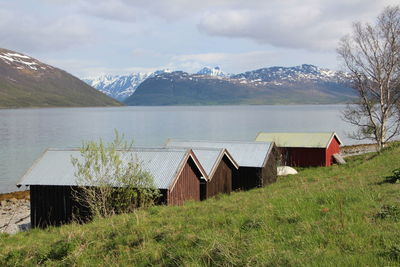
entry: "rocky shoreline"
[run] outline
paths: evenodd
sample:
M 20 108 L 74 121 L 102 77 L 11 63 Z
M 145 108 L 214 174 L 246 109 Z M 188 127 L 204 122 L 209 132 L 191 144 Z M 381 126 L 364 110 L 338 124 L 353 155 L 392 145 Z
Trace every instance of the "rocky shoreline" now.
M 9 193 L 0 195 L 0 233 L 5 233 L 12 234 L 30 229 L 30 208 L 29 191 L 21 191 L 19 192 Z
M 344 146 L 340 147 L 340 152 L 344 158 L 345 157 L 346 157 L 358 155 L 367 153 L 376 152 L 377 152 L 377 148 L 375 144 L 361 144 L 357 145 L 352 145 Z

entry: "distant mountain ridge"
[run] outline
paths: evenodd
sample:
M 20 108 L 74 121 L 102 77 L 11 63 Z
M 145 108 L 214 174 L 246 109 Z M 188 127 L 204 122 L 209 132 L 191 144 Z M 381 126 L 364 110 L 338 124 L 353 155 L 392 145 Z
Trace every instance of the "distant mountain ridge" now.
M 299 104 L 343 103 L 355 96 L 348 83 L 348 77 L 345 73 L 317 67 L 309 64 L 304 64 L 299 66 L 289 67 L 283 67 L 277 66 L 249 71 L 237 74 L 226 74 L 218 67 L 211 68 L 205 67 L 193 74 L 180 71 L 159 71 L 152 73 L 143 73 L 139 75 L 134 73 L 127 76 L 108 76 L 108 83 L 100 83 L 101 78 L 90 80 L 86 80 L 89 84 L 105 93 L 130 105 L 162 105 L 207 104 Z M 129 83 L 130 79 L 135 82 Z
M 145 72 L 134 73 L 127 75 L 102 75 L 98 77 L 92 78 L 87 78 L 83 79 L 84 82 L 105 94 L 119 101 L 123 101 L 134 93 L 136 89 L 142 82 L 148 78 L 164 73 L 170 73 L 170 70 L 157 70 L 159 71 L 143 73 Z
M 311 65 L 304 64 L 296 67 L 277 67 L 265 68 L 225 77 L 199 74 L 191 74 L 180 71 L 158 75 L 147 79 L 141 83 L 133 94 L 124 101 L 127 105 L 203 105 L 226 104 L 330 104 L 347 102 L 354 97 L 354 93 L 349 84 L 348 77 L 345 73 L 324 69 Z
M 38 60 L 26 55 L 10 50 L 0 48 L 0 108 L 29 107 L 50 107 L 83 106 L 117 106 L 122 104 L 111 98 L 99 92 L 77 78 L 60 69 L 54 67 L 43 63 Z

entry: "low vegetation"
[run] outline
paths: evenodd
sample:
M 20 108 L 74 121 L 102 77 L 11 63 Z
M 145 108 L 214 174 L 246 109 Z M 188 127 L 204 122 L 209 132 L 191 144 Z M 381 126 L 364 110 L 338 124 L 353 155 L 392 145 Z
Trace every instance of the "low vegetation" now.
M 75 175 L 78 187 L 73 190 L 73 195 L 76 201 L 82 205 L 94 217 L 108 217 L 117 214 L 134 212 L 138 207 L 150 207 L 155 203 L 152 201 L 160 196 L 159 191 L 155 186 L 153 176 L 147 171 L 143 169 L 143 163 L 131 154 L 121 152 L 133 149 L 133 142 L 128 142 L 115 129 L 115 137 L 113 141 L 105 144 L 104 140 L 84 142 L 80 149 L 81 159 L 71 157 L 72 163 L 75 169 Z
M 149 209 L 98 220 L 85 225 L 74 224 L 42 230 L 34 230 L 12 236 L 0 235 L 0 266 L 12 265 L 21 266 L 41 264 L 52 265 L 136 265 L 193 266 L 202 265 L 231 266 L 297 266 L 301 265 L 324 266 L 396 266 L 400 264 L 400 185 L 397 181 L 397 172 L 393 173 L 400 161 L 400 144 L 393 144 L 378 154 L 372 153 L 350 158 L 347 165 L 324 168 L 301 169 L 298 175 L 280 178 L 278 182 L 265 188 L 219 196 L 203 202 L 190 202 L 180 207 L 155 206 Z

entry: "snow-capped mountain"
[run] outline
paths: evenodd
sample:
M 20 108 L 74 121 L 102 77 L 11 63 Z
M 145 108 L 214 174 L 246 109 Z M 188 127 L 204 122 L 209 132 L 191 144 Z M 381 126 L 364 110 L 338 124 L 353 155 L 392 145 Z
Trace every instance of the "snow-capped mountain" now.
M 121 101 L 134 93 L 138 85 L 153 73 L 131 73 L 133 74 L 120 76 L 121 75 L 103 75 L 93 79 L 84 79 L 85 82 L 100 91 L 116 99 Z
M 277 83 L 282 82 L 319 81 L 330 82 L 345 82 L 348 77 L 345 73 L 340 72 L 327 69 L 323 68 L 319 68 L 313 65 L 303 64 L 303 65 L 291 67 L 281 67 L 277 66 L 250 71 L 231 76 L 232 79 L 237 79 L 246 80 L 250 82 L 273 82 Z
M 77 78 L 60 69 L 41 62 L 38 60 L 27 55 L 7 49 L 0 48 L 0 108 L 19 107 L 47 107 L 70 106 L 105 106 L 120 105 L 122 104 L 109 97 L 99 92 Z
M 218 67 L 211 68 L 205 67 L 193 74 L 188 73 L 181 71 L 162 70 L 151 73 L 134 73 L 130 75 L 120 76 L 105 75 L 94 79 L 86 79 L 85 81 L 97 89 L 118 100 L 123 101 L 129 104 L 138 102 L 132 101 L 135 97 L 138 88 L 144 87 L 150 92 L 149 84 L 157 89 L 158 94 L 163 94 L 163 86 L 166 86 L 165 90 L 174 90 L 179 87 L 186 88 L 199 88 L 194 90 L 205 92 L 212 87 L 214 89 L 209 94 L 219 95 L 233 93 L 228 87 L 237 88 L 237 96 L 246 96 L 238 91 L 248 92 L 249 96 L 258 90 L 264 92 L 274 90 L 275 94 L 280 87 L 282 91 L 296 88 L 303 91 L 312 89 L 316 92 L 325 90 L 323 94 L 335 94 L 336 99 L 343 99 L 349 96 L 347 80 L 347 75 L 343 73 L 323 68 L 319 68 L 313 65 L 303 64 L 303 65 L 291 67 L 279 67 L 279 66 L 264 68 L 233 75 L 226 74 Z M 150 98 L 146 98 L 144 103 L 151 104 Z M 232 98 L 228 94 L 224 99 Z M 261 99 L 258 99 L 259 102 L 266 102 Z M 213 102 L 211 95 L 209 102 Z M 343 98 L 339 97 L 343 92 Z
M 206 68 L 195 74 L 178 71 L 163 74 L 148 78 L 139 85 L 134 93 L 123 102 L 129 105 L 185 105 L 236 104 L 319 104 L 344 103 L 354 98 L 354 93 L 350 87 L 345 74 L 311 65 L 305 65 L 290 67 L 277 67 L 265 68 L 225 77 L 214 75 L 212 70 Z
M 40 70 L 52 69 L 54 67 L 52 67 L 26 55 L 21 54 L 13 51 L 4 49 L 0 49 L 0 59 L 11 68 L 13 68 L 19 70 L 38 71 L 38 69 L 40 73 Z
M 229 75 L 221 71 L 220 67 L 217 66 L 213 68 L 205 67 L 203 68 L 195 74 L 203 75 L 206 75 L 218 77 L 228 77 Z
M 127 75 L 104 75 L 94 78 L 89 78 L 83 79 L 83 81 L 100 91 L 120 101 L 122 101 L 134 93 L 137 87 L 145 80 L 150 77 L 154 77 L 155 76 L 164 73 L 168 73 L 172 71 L 166 69 L 164 70 L 158 70 L 154 72 L 150 72 L 144 73 L 142 72 L 134 73 Z
M 128 74 L 130 75 L 104 75 L 97 77 L 91 78 L 87 78 L 83 79 L 86 83 L 100 91 L 120 101 L 122 101 L 133 94 L 138 86 L 144 81 L 149 78 L 157 76 L 163 74 L 168 73 L 172 73 L 172 71 L 168 69 L 165 69 L 152 72 L 143 73 L 143 72 Z M 221 77 L 226 78 L 230 76 L 222 71 L 219 67 L 210 68 L 208 67 L 204 67 L 199 71 L 195 74 L 200 75 L 214 77 Z

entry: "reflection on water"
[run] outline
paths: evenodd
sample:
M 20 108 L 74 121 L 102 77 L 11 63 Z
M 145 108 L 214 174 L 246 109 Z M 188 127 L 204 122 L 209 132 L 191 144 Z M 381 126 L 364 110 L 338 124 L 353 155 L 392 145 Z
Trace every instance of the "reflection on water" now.
M 128 140 L 134 139 L 136 145 L 153 146 L 161 146 L 167 138 L 211 139 L 253 140 L 259 131 L 336 131 L 345 143 L 353 142 L 346 137 L 346 132 L 351 131 L 350 125 L 343 122 L 340 118 L 341 105 L 309 105 L 303 106 L 207 106 L 139 107 L 95 108 L 60 108 L 38 109 L 20 109 L 0 110 L 0 192 L 15 191 L 15 184 L 46 148 L 51 147 L 73 147 L 80 146 L 82 140 L 96 140 L 100 138 L 109 141 L 113 138 L 115 129 L 124 134 Z

